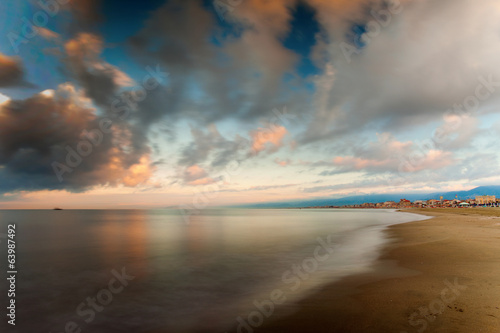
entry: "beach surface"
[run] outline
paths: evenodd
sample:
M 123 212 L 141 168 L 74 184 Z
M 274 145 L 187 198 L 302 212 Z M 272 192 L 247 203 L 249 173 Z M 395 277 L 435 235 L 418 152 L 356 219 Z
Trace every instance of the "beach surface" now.
M 370 272 L 345 278 L 328 286 L 298 303 L 285 305 L 275 311 L 255 332 L 393 332 L 397 333 L 426 332 L 500 332 L 500 209 L 478 208 L 456 209 L 413 209 L 404 211 L 435 217 L 428 220 L 390 226 L 386 233 L 392 241 L 383 252 L 379 260 Z

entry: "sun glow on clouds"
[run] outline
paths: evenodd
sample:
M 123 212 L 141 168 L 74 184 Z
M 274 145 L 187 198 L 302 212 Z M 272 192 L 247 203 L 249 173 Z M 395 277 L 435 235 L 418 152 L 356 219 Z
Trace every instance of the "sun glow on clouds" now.
M 134 187 L 140 184 L 144 184 L 148 182 L 148 181 L 152 176 L 154 170 L 151 166 L 151 162 L 148 156 L 143 156 L 138 163 L 133 165 L 128 169 L 126 174 L 122 181 L 125 186 Z
M 59 67 L 63 83 L 53 89 L 44 81 L 26 82 L 34 77 L 32 59 L 0 53 L 0 87 L 8 89 L 10 97 L 0 93 L 0 187 L 12 200 L 17 192 L 26 200 L 56 197 L 63 201 L 64 193 L 84 191 L 89 195 L 129 194 L 135 191 L 163 191 L 189 201 L 191 191 L 200 191 L 215 183 L 221 187 L 221 200 L 251 201 L 257 188 L 261 199 L 301 196 L 291 184 L 299 183 L 304 192 L 319 195 L 356 191 L 385 190 L 386 184 L 378 178 L 402 177 L 402 189 L 434 189 L 438 186 L 487 179 L 499 169 L 497 148 L 498 131 L 487 126 L 484 115 L 498 121 L 500 93 L 496 83 L 500 75 L 498 63 L 500 8 L 497 0 L 483 0 L 481 4 L 468 0 L 434 2 L 401 0 L 399 10 L 385 23 L 386 16 L 374 17 L 373 12 L 387 11 L 388 1 L 354 0 L 305 0 L 322 32 L 311 38 L 301 33 L 299 0 L 245 0 L 226 14 L 226 25 L 200 1 L 171 0 L 132 24 L 138 28 L 123 45 L 110 43 L 115 37 L 107 34 L 119 26 L 93 33 L 80 22 L 83 8 L 87 25 L 98 16 L 97 7 L 80 5 L 86 1 L 70 2 L 68 14 L 74 13 L 70 38 L 66 32 L 40 28 L 41 41 L 57 51 L 42 53 Z M 130 119 L 114 123 L 110 131 L 85 159 L 58 183 L 51 169 L 51 161 L 65 162 L 67 145 L 75 150 L 86 132 L 98 128 L 99 122 L 113 112 L 113 103 L 121 94 L 139 92 L 133 87 L 157 65 L 170 77 L 156 88 L 148 91 L 145 99 L 133 105 Z M 470 114 L 446 114 L 449 108 L 475 93 L 479 75 L 491 75 L 495 92 L 483 86 L 482 93 L 492 93 Z M 220 176 L 232 160 L 241 168 L 241 176 L 222 184 Z M 289 38 L 310 38 L 311 51 L 290 48 L 283 42 Z M 339 46 L 343 42 L 352 44 L 358 37 L 363 43 L 348 59 Z M 296 65 L 306 59 L 319 70 L 316 74 L 301 74 Z M 9 89 L 23 89 L 28 86 L 42 90 L 23 100 Z M 422 148 L 419 142 L 429 142 L 436 131 L 450 140 Z M 274 110 L 284 106 L 296 117 L 275 120 Z M 152 178 L 171 183 L 177 192 L 154 186 Z M 361 30 L 377 21 L 381 28 L 375 33 Z M 71 198 L 85 198 L 85 194 L 70 194 Z M 102 12 L 102 25 L 110 24 Z
M 275 151 L 283 145 L 282 141 L 288 132 L 285 127 L 281 126 L 273 126 L 270 128 L 259 128 L 251 132 L 250 135 L 252 139 L 252 153 L 257 154 L 267 149 L 271 152 Z
M 54 97 L 55 91 L 52 89 L 49 89 L 45 90 L 39 93 L 42 95 L 46 97 L 50 98 Z
M 1 93 L 0 94 L 0 105 L 1 105 L 8 102 L 10 99 L 9 97 Z
M 207 176 L 209 175 L 208 174 L 204 169 L 197 165 L 193 165 L 188 167 L 187 167 L 185 171 L 184 172 L 184 180 L 187 185 L 196 186 L 213 184 L 216 181 L 212 178 Z

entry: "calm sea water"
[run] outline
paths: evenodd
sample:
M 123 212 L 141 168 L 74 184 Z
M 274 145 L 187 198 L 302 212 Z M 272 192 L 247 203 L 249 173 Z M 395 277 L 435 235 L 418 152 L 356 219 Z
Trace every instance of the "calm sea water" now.
M 23 332 L 111 332 L 224 332 L 237 324 L 237 317 L 247 318 L 256 308 L 255 302 L 268 302 L 273 291 L 278 291 L 279 299 L 286 306 L 322 286 L 344 276 L 367 270 L 386 241 L 383 231 L 388 225 L 426 218 L 418 215 L 382 210 L 274 210 L 212 209 L 185 219 L 176 210 L 126 210 L 0 211 L 0 233 L 6 234 L 8 223 L 16 223 L 17 260 L 16 303 L 16 332 Z M 6 238 L 0 238 L 0 270 L 6 272 Z M 6 283 L 0 283 L 1 298 L 6 300 Z

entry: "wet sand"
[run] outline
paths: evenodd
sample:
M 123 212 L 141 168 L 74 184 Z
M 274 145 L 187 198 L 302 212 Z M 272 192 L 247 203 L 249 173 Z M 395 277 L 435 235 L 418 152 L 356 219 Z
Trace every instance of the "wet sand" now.
M 295 305 L 285 305 L 265 321 L 255 332 L 401 332 L 500 332 L 500 209 L 413 209 L 404 211 L 435 216 L 431 219 L 392 226 L 388 229 L 388 236 L 392 241 L 383 252 L 380 259 L 369 273 L 349 277 L 326 287 Z

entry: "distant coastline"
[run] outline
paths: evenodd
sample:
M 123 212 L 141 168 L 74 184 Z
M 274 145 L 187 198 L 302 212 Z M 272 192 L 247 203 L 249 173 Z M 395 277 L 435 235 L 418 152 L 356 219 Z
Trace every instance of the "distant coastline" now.
M 337 206 L 333 205 L 317 206 L 297 207 L 295 208 L 304 209 L 317 209 L 321 208 L 336 209 L 342 208 L 381 209 L 397 209 L 420 208 L 467 208 L 490 207 L 500 207 L 500 198 L 498 198 L 494 195 L 484 195 L 480 196 L 476 196 L 474 199 L 458 200 L 460 199 L 448 200 L 443 199 L 437 200 L 433 199 L 427 200 L 418 200 L 412 201 L 402 198 L 399 202 L 389 201 L 374 203 L 367 203 Z

